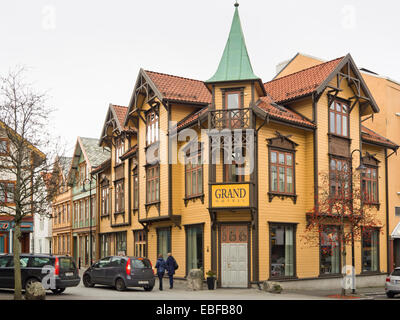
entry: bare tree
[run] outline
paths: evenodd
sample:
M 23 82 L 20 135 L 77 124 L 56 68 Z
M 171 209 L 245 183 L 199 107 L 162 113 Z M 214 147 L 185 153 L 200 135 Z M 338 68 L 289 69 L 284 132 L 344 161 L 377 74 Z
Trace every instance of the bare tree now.
M 3 142 L 1 146 L 4 150 L 0 159 L 0 180 L 6 180 L 10 182 L 0 184 L 0 214 L 10 216 L 12 225 L 14 229 L 13 243 L 15 286 L 14 299 L 18 300 L 22 299 L 22 291 L 20 259 L 22 234 L 21 229 L 21 223 L 24 217 L 32 217 L 36 214 L 50 216 L 51 201 L 57 189 L 57 179 L 52 177 L 52 160 L 57 148 L 49 132 L 49 118 L 52 111 L 46 104 L 46 94 L 38 92 L 25 80 L 26 68 L 19 67 L 0 78 L 0 136 Z
M 307 214 L 307 225 L 304 237 L 307 243 L 321 244 L 321 250 L 330 250 L 330 252 L 322 252 L 322 254 L 333 256 L 333 252 L 337 252 L 342 258 L 340 259 L 342 263 L 341 270 L 346 266 L 346 246 L 351 245 L 354 249 L 354 242 L 361 241 L 363 233 L 365 235 L 378 227 L 382 227 L 382 223 L 377 217 L 375 212 L 368 203 L 368 195 L 360 183 L 363 173 L 357 172 L 353 173 L 351 169 L 346 163 L 342 164 L 333 164 L 333 169 L 329 174 L 325 173 L 319 173 L 320 181 L 319 192 L 316 204 L 312 211 Z M 343 286 L 341 294 L 346 296 L 346 291 Z M 342 274 L 344 278 L 347 274 Z

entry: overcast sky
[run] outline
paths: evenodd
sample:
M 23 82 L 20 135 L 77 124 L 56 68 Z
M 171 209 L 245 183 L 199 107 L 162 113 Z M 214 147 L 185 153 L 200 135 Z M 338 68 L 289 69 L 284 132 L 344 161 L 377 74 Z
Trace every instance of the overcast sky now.
M 49 104 L 58 110 L 54 115 L 54 124 L 57 134 L 65 138 L 71 152 L 77 136 L 99 138 L 109 103 L 128 105 L 138 72 L 140 68 L 202 80 L 210 78 L 216 70 L 225 45 L 234 11 L 234 0 L 125 0 L 104 1 L 46 0 L 0 0 L 0 73 L 3 74 L 16 65 L 30 66 L 29 77 L 39 89 L 48 91 L 50 96 Z M 332 1 L 310 0 L 240 0 L 239 10 L 248 50 L 255 74 L 268 82 L 275 74 L 276 65 L 300 52 L 329 60 L 351 53 L 357 65 L 400 81 L 400 46 L 398 33 L 400 29 L 400 2 L 391 0 L 338 0 Z

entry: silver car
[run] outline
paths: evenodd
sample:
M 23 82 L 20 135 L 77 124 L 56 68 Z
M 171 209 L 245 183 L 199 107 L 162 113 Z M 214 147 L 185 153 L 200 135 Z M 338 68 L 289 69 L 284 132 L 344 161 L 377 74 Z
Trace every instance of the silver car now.
M 393 272 L 386 278 L 385 289 L 386 294 L 388 298 L 393 298 L 396 294 L 400 294 L 400 267 L 396 268 L 395 268 Z

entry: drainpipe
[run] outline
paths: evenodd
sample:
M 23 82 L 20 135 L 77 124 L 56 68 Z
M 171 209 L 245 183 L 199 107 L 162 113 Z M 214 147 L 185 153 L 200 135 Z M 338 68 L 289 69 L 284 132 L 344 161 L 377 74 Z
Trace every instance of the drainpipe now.
M 11 225 L 10 223 L 9 238 L 9 253 L 13 253 L 13 234 L 11 226 Z
M 386 220 L 386 227 L 387 247 L 387 271 L 388 275 L 390 273 L 392 268 L 390 262 L 391 264 L 390 253 L 390 242 L 389 231 L 390 233 L 389 226 L 389 206 L 388 185 L 388 162 L 387 149 L 385 149 L 385 192 Z

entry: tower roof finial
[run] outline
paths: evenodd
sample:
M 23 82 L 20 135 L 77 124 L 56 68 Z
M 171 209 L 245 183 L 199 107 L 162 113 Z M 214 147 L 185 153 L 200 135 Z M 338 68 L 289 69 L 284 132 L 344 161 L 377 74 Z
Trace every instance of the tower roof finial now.
M 236 1 L 234 5 L 235 7 L 239 7 L 239 4 L 237 0 Z

